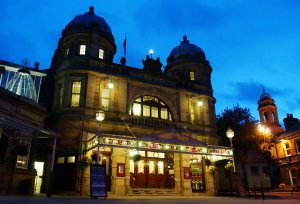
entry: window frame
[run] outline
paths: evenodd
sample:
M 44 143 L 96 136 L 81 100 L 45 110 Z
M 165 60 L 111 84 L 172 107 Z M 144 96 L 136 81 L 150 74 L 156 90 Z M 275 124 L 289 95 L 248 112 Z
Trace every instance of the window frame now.
M 72 80 L 71 83 L 71 87 L 70 102 L 70 107 L 72 108 L 76 108 L 80 107 L 81 101 L 82 86 L 83 84 L 82 80 Z M 79 92 L 78 93 L 74 93 L 73 91 L 73 87 L 74 83 L 78 83 L 76 82 L 80 82 Z M 73 97 L 76 97 L 74 96 L 78 96 L 78 104 L 77 106 L 73 105 L 72 106 Z
M 80 44 L 79 49 L 79 55 L 83 56 L 86 55 L 87 47 L 87 45 L 85 44 Z
M 195 73 L 194 71 L 190 71 L 189 74 L 189 80 L 191 81 L 195 81 L 196 80 Z
M 101 48 L 99 48 L 98 51 L 98 58 L 103 60 L 104 58 L 105 50 Z

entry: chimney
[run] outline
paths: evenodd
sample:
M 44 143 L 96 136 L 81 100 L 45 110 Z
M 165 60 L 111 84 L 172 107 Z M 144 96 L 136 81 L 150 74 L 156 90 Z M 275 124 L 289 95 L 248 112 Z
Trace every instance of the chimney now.
M 290 131 L 298 129 L 300 129 L 300 123 L 298 118 L 294 118 L 293 115 L 294 114 L 287 114 L 287 117 L 283 119 L 285 128 L 286 131 Z
M 39 69 L 40 62 L 39 64 L 39 62 L 35 62 L 34 65 L 34 69 Z

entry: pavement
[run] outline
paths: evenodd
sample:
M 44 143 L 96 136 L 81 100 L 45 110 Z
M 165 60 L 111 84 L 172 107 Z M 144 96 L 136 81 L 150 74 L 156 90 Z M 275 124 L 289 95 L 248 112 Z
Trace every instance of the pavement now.
M 170 204 L 225 204 L 245 204 L 249 203 L 254 204 L 260 203 L 267 204 L 283 204 L 299 204 L 300 196 L 300 192 L 295 192 L 292 196 L 290 192 L 267 192 L 265 195 L 265 199 L 264 201 L 259 193 L 256 200 L 254 197 L 248 198 L 224 197 L 193 196 L 189 197 L 177 196 L 137 196 L 115 197 L 110 196 L 106 199 L 103 198 L 93 199 L 86 197 L 62 196 L 54 195 L 50 198 L 48 198 L 43 194 L 36 196 L 0 196 L 0 204 L 94 204 L 98 203 L 105 204 L 116 204 L 120 203 L 125 204 L 129 203 L 132 204 L 165 204 L 163 203 Z

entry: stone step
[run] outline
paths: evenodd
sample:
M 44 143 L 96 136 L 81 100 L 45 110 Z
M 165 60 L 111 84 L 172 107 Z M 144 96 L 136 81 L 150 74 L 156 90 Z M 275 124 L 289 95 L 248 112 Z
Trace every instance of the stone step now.
M 177 191 L 176 193 L 175 189 L 171 189 L 155 188 L 139 188 L 132 190 L 132 192 L 128 195 L 135 196 L 147 196 L 151 195 L 156 196 L 164 196 L 173 195 L 177 195 Z

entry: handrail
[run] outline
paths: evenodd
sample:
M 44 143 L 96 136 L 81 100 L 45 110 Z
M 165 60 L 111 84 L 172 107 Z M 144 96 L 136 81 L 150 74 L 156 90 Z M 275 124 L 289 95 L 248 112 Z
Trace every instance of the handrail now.
M 171 176 L 172 179 L 177 182 L 178 180 L 173 176 Z
M 133 180 L 132 191 L 134 191 L 136 178 L 135 178 L 131 175 L 129 175 L 132 180 Z

